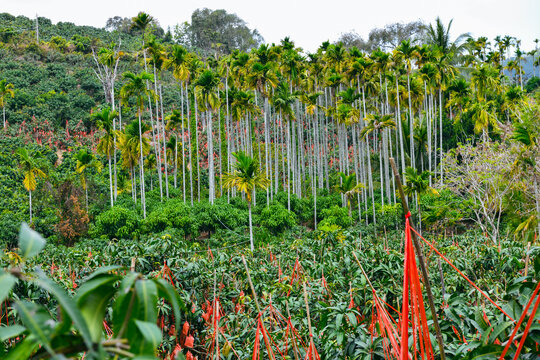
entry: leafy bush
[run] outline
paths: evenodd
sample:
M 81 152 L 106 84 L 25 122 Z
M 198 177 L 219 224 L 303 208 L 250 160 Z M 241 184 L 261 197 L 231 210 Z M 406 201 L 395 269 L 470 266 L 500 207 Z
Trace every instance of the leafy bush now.
M 103 326 L 106 315 L 112 326 L 116 343 L 129 350 L 133 357 L 146 358 L 154 358 L 162 338 L 161 330 L 158 326 L 158 315 L 157 302 L 166 300 L 170 307 L 170 314 L 174 314 L 174 320 L 167 320 L 167 327 L 181 328 L 181 314 L 187 310 L 174 287 L 163 279 L 147 278 L 141 274 L 132 273 L 123 277 L 118 274 L 120 265 L 94 271 L 79 287 L 75 285 L 74 278 L 70 279 L 73 289 L 78 288 L 74 297 L 40 270 L 33 272 L 28 268 L 23 277 L 21 270 L 3 266 L 0 272 L 2 283 L 1 302 L 9 303 L 17 312 L 20 322 L 16 325 L 3 328 L 3 342 L 0 347 L 2 358 L 20 359 L 39 358 L 65 358 L 75 356 L 82 351 L 91 359 L 110 359 L 125 355 L 126 351 L 115 345 L 107 349 L 104 335 Z M 39 254 L 46 245 L 46 240 L 23 223 L 19 238 L 19 253 L 12 253 L 11 258 L 24 263 Z M 31 287 L 49 295 L 45 304 L 39 299 L 27 299 L 32 301 L 21 301 L 16 294 L 18 287 Z M 5 352 L 5 344 L 7 339 L 14 339 L 9 343 L 17 343 Z M 55 304 L 56 311 L 46 307 L 50 303 Z M 164 316 L 160 318 L 164 325 Z M 13 288 L 13 296 L 9 296 Z
M 400 203 L 395 204 L 388 204 L 381 207 L 377 207 L 376 215 L 377 217 L 377 224 L 380 229 L 387 228 L 385 229 L 395 228 L 401 224 L 404 224 L 405 219 L 403 213 L 402 208 Z
M 260 225 L 275 234 L 281 233 L 286 230 L 292 228 L 296 223 L 296 215 L 292 212 L 287 210 L 285 206 L 278 202 L 273 202 L 270 206 L 265 208 L 261 213 L 260 218 Z
M 15 213 L 11 212 L 4 212 L 0 217 L 0 246 L 10 248 L 15 246 L 20 225 L 23 219 Z
M 92 236 L 98 237 L 103 235 L 111 238 L 128 238 L 138 234 L 140 221 L 138 215 L 132 210 L 117 206 L 115 206 L 110 209 L 102 213 L 96 217 L 95 223 L 89 233 Z
M 530 93 L 534 91 L 540 87 L 540 78 L 536 76 L 532 76 L 527 82 L 525 86 L 525 89 L 527 93 Z
M 348 216 L 348 209 L 334 205 L 328 209 L 324 209 L 321 211 L 322 219 L 319 226 L 325 226 L 336 225 L 345 228 L 349 227 L 352 223 L 352 218 Z
M 180 234 L 185 237 L 197 235 L 198 228 L 196 220 L 191 211 L 191 208 L 181 200 L 175 199 L 174 200 L 170 200 L 150 213 L 147 218 L 143 222 L 143 231 L 147 233 L 159 233 L 169 228 L 173 228 L 180 231 Z
M 228 204 L 225 198 L 220 198 L 215 200 L 214 205 L 211 204 L 205 201 L 194 204 L 193 212 L 199 227 L 199 231 L 204 232 L 214 232 L 218 229 L 233 230 L 237 228 L 248 224 L 248 216 L 247 211 L 241 210 Z

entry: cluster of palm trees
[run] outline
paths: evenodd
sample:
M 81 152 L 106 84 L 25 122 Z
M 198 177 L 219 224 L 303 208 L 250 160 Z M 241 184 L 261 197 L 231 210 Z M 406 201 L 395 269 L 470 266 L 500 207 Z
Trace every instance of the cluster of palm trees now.
M 354 199 L 361 220 L 375 222 L 375 191 L 379 192 L 380 206 L 396 202 L 395 184 L 391 176 L 389 158 L 394 156 L 402 173 L 409 167 L 427 174 L 427 185 L 431 186 L 436 178 L 443 182 L 444 170 L 442 162 L 448 119 L 458 122 L 468 116 L 473 120 L 475 132 L 487 138 L 500 122 L 510 120 L 524 100 L 522 88 L 506 80 L 503 72 L 510 46 L 519 47 L 515 42 L 487 52 L 487 41 L 460 36 L 453 42 L 450 37 L 450 24 L 445 27 L 439 19 L 429 28 L 427 42 L 421 46 L 405 40 L 391 52 L 377 50 L 370 54 L 338 44 L 323 43 L 315 53 L 305 54 L 287 37 L 277 45 L 264 44 L 248 53 L 236 51 L 228 55 L 203 59 L 179 45 L 165 46 L 149 36 L 146 31 L 153 18 L 140 12 L 133 20 L 133 26 L 141 31 L 141 56 L 144 70 L 139 73 L 124 72 L 119 98 L 114 95 L 118 80 L 117 70 L 123 54 L 117 45 L 101 49 L 94 55 L 98 77 L 103 86 L 108 104 L 92 115 L 103 134 L 97 148 L 108 160 L 110 202 L 112 207 L 119 192 L 118 161 L 131 177 L 131 193 L 135 201 L 140 201 L 145 217 L 146 165 L 156 169 L 161 198 L 169 197 L 169 187 L 179 188 L 185 201 L 201 200 L 201 185 L 208 188 L 208 201 L 213 202 L 218 196 L 236 196 L 236 189 L 224 174 L 233 174 L 240 152 L 257 162 L 265 176 L 266 202 L 270 203 L 279 190 L 287 191 L 290 205 L 290 197 L 317 196 L 317 189 L 330 189 L 334 185 L 333 173 L 340 173 L 337 188 L 342 193 L 343 205 L 350 208 Z M 135 104 L 137 117 L 132 122 L 122 121 L 122 106 Z M 178 98 L 175 108 L 164 110 L 163 91 Z M 172 75 L 174 86 L 165 80 Z

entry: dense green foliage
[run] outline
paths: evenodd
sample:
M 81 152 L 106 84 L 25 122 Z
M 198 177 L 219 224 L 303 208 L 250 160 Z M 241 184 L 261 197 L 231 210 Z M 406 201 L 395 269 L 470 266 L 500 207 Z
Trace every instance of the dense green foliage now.
M 69 356 L 95 358 L 173 356 L 207 358 L 220 351 L 223 359 L 253 358 L 259 308 L 254 297 L 264 306 L 262 321 L 289 357 L 306 358 L 305 346 L 296 355 L 280 316 L 290 318 L 302 341 L 309 341 L 310 330 L 322 359 L 388 359 L 387 341 L 375 318 L 373 291 L 394 309 L 402 308 L 403 264 L 403 214 L 396 173 L 400 175 L 413 220 L 420 232 L 515 319 L 519 318 L 538 281 L 540 252 L 536 241 L 540 228 L 540 94 L 537 77 L 526 78 L 519 40 L 500 36 L 491 44 L 483 37 L 460 36 L 451 41 L 449 24 L 392 26 L 374 31 L 367 44 L 357 38 L 363 52 L 351 42 L 323 43 L 315 53 L 306 53 L 286 37 L 280 44 L 261 44 L 260 36 L 235 15 L 205 9 L 194 12 L 191 23 L 166 33 L 150 15 L 141 12 L 134 18 L 111 17 L 104 30 L 39 19 L 40 33 L 36 41 L 32 19 L 0 14 L 0 103 L 3 119 L 0 141 L 0 242 L 3 246 L 0 280 L 0 317 L 18 325 L 0 327 L 0 353 L 12 358 Z M 500 353 L 514 326 L 425 246 L 424 251 L 448 358 L 466 360 Z M 538 357 L 539 326 L 533 325 L 519 358 L 532 359 Z M 308 327 L 302 288 L 306 283 L 313 330 Z M 220 319 L 215 320 L 223 330 L 216 341 L 214 319 L 219 297 Z M 252 293 L 243 264 L 246 256 L 256 292 Z M 368 278 L 362 274 L 353 254 L 358 255 Z M 260 357 L 273 358 L 265 347 Z M 518 349 L 511 343 L 510 356 Z M 538 51 L 531 52 L 537 64 Z
M 369 335 L 372 295 L 361 272 L 354 259 L 353 252 L 357 254 L 373 285 L 388 304 L 398 309 L 402 283 L 402 231 L 391 231 L 385 236 L 373 237 L 369 231 L 353 228 L 344 231 L 288 232 L 277 240 L 265 239 L 266 244 L 250 256 L 249 267 L 260 302 L 264 307 L 272 303 L 278 312 L 287 315 L 285 302 L 290 309 L 292 321 L 301 338 L 306 339 L 308 335 L 301 283 L 305 280 L 309 285 L 309 304 L 316 346 L 322 358 L 359 359 L 384 358 L 383 338 Z M 136 271 L 146 275 L 137 281 L 165 278 L 178 293 L 180 304 L 185 303 L 180 318 L 174 317 L 177 324 L 188 321 L 195 343 L 181 350 L 202 357 L 212 344 L 208 340 L 213 332 L 211 315 L 212 289 L 217 275 L 217 293 L 223 313 L 219 324 L 227 324 L 220 341 L 228 340 L 241 359 L 252 357 L 255 327 L 251 324 L 257 312 L 238 253 L 246 250 L 245 246 L 234 244 L 239 240 L 233 232 L 205 240 L 193 241 L 171 236 L 169 232 L 122 242 L 99 239 L 81 242 L 71 248 L 48 243 L 39 255 L 22 263 L 7 252 L 1 260 L 3 268 L 10 264 L 11 274 L 18 267 L 25 272 L 40 264 L 47 273 L 39 277 L 52 276 L 68 293 L 74 293 L 76 302 L 97 278 L 106 283 L 120 277 L 109 265 L 128 267 L 134 258 Z M 439 272 L 435 253 L 426 253 L 441 324 L 445 339 L 447 356 L 453 359 L 471 359 L 479 354 L 500 352 L 513 327 L 501 312 L 488 303 L 444 262 Z M 501 240 L 500 247 L 491 245 L 490 240 L 471 233 L 467 235 L 428 237 L 451 261 L 502 306 L 509 315 L 517 319 L 529 298 L 540 267 L 532 264 L 540 255 L 540 247 L 532 247 L 529 253 L 531 260 L 528 277 L 523 277 L 524 250 L 521 243 L 508 239 Z M 21 294 L 53 312 L 61 289 L 40 288 L 40 280 L 32 282 L 23 278 L 14 286 L 14 294 Z M 169 331 L 173 317 L 168 306 L 157 305 L 158 324 L 163 327 L 163 342 L 157 347 L 161 358 L 172 352 L 177 342 L 183 343 L 186 335 Z M 535 345 L 540 330 L 534 326 L 521 358 L 531 359 L 538 355 Z M 121 296 L 113 296 L 106 304 L 105 321 L 110 324 L 120 321 L 114 304 L 122 300 Z M 270 335 L 282 346 L 285 329 L 276 324 Z M 505 328 L 488 339 L 484 334 L 494 328 Z M 76 321 L 74 339 L 84 335 Z M 128 273 L 120 285 L 133 280 L 133 276 Z M 149 305 L 157 302 L 147 297 L 144 301 Z M 59 322 L 57 329 L 70 330 Z M 92 302 L 79 302 L 77 306 L 87 306 Z M 288 353 L 292 357 L 293 350 L 289 341 Z M 111 295 L 120 289 L 107 288 Z M 222 357 L 230 352 L 222 347 Z M 104 288 L 97 287 L 94 292 L 103 292 Z M 171 279 L 165 270 L 170 267 Z M 298 258 L 300 267 L 294 265 Z

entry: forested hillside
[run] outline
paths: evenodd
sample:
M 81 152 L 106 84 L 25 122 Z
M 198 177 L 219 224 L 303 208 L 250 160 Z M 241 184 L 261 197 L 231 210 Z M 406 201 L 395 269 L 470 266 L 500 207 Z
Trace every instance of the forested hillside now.
M 146 12 L 131 18 L 111 17 L 104 28 L 52 22 L 44 18 L 34 19 L 0 13 L 0 105 L 3 117 L 0 133 L 0 242 L 5 247 L 0 284 L 6 284 L 1 320 L 22 322 L 25 326 L 0 335 L 11 359 L 87 353 L 96 358 L 143 356 L 242 359 L 261 357 L 274 359 L 283 348 L 282 358 L 371 359 L 407 358 L 393 337 L 402 329 L 403 276 L 410 276 L 412 343 L 411 354 L 444 359 L 442 331 L 448 358 L 467 359 L 494 351 L 499 356 L 507 342 L 513 355 L 523 350 L 508 339 L 534 289 L 540 268 L 536 238 L 540 230 L 540 78 L 539 51 L 521 49 L 519 40 L 504 35 L 493 39 L 455 34 L 437 18 L 432 24 L 414 23 L 375 29 L 365 41 L 352 32 L 334 43 L 324 42 L 313 54 L 301 50 L 289 36 L 277 44 L 268 44 L 234 14 L 204 9 L 195 11 L 191 22 L 166 31 Z M 430 274 L 418 274 L 413 247 L 403 240 L 404 215 L 428 241 L 422 244 Z M 526 340 L 522 359 L 538 356 L 539 328 L 535 325 L 517 338 Z M 490 294 L 472 295 L 467 284 L 452 271 L 452 262 Z M 419 311 L 435 296 L 441 327 L 429 337 L 436 312 Z M 55 325 L 41 332 L 25 313 L 38 313 L 44 325 L 55 311 Z M 96 315 L 91 316 L 99 290 L 108 295 Z M 438 247 L 451 260 L 443 265 L 430 246 Z M 422 298 L 426 275 L 437 285 Z M 65 348 L 58 340 L 69 335 L 75 345 Z M 490 301 L 504 304 L 503 315 L 490 305 Z M 53 296 L 60 305 L 56 311 L 46 301 Z M 44 271 L 62 285 L 49 285 Z M 78 294 L 71 306 L 64 292 Z M 526 61 L 532 62 L 532 75 L 523 71 Z M 78 307 L 83 319 L 77 317 L 69 306 Z M 25 341 L 8 340 L 25 332 Z M 254 274 L 248 281 L 248 262 Z M 412 254 L 404 264 L 402 253 Z

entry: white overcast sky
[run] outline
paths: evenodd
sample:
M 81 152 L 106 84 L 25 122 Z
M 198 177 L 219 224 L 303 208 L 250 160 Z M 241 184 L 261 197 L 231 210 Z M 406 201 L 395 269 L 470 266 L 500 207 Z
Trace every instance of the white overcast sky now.
M 439 15 L 446 24 L 450 19 L 454 19 L 451 33 L 454 37 L 463 32 L 470 32 L 474 37 L 485 36 L 491 39 L 498 35 L 512 35 L 522 40 L 522 49 L 528 51 L 535 47 L 534 39 L 540 38 L 540 0 L 396 0 L 392 1 L 384 0 L 275 0 L 265 1 L 235 0 L 231 1 L 209 0 L 201 1 L 183 0 L 0 0 L 0 11 L 34 18 L 36 13 L 50 19 L 55 23 L 61 21 L 69 21 L 79 25 L 90 25 L 103 28 L 107 19 L 114 16 L 131 17 L 143 10 L 158 19 L 163 28 L 190 20 L 192 12 L 198 8 L 223 9 L 236 14 L 247 22 L 250 27 L 258 29 L 266 42 L 278 42 L 286 36 L 290 36 L 295 43 L 307 51 L 313 51 L 325 40 L 335 41 L 341 33 L 353 30 L 365 38 L 371 29 L 395 22 L 408 22 L 420 19 L 426 22 L 431 22 Z

